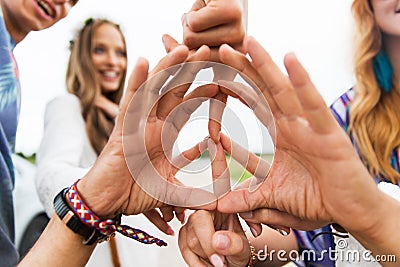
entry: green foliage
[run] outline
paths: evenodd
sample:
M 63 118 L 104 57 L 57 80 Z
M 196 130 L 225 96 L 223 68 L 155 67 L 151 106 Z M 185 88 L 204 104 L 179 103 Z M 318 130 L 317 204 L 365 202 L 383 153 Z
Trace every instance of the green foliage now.
M 240 183 L 253 176 L 246 170 L 237 162 L 232 158 L 231 157 L 227 157 L 230 173 L 231 179 L 235 181 L 236 182 Z M 257 156 L 260 156 L 265 160 L 272 164 L 273 159 L 273 155 L 269 154 L 264 154 L 260 155 Z
M 36 158 L 36 153 L 31 154 L 33 155 L 28 156 L 20 152 L 17 152 L 16 154 L 27 160 L 33 164 L 35 164 Z

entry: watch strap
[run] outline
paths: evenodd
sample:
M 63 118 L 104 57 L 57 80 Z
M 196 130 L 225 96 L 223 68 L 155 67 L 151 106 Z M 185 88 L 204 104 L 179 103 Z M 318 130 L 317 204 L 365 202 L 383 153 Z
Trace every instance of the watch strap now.
M 100 238 L 100 234 L 97 232 L 95 228 L 92 228 L 84 224 L 74 212 L 66 200 L 65 196 L 70 188 L 65 188 L 58 193 L 54 199 L 54 207 L 55 211 L 59 217 L 66 225 L 69 228 L 75 233 L 81 235 L 84 239 L 83 243 L 87 245 L 92 245 Z

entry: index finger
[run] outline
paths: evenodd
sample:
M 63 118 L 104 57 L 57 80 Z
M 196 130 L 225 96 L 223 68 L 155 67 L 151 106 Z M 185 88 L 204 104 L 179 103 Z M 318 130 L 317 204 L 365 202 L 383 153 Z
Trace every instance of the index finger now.
M 204 61 L 208 60 L 210 55 L 210 51 L 207 46 L 203 46 L 189 57 L 178 72 L 166 86 L 162 89 L 164 94 L 161 98 L 157 105 L 156 113 L 158 118 L 165 119 L 168 115 L 176 106 L 182 102 L 185 95 L 187 91 L 190 87 L 197 74 L 205 65 Z
M 209 148 L 208 146 L 211 162 L 212 170 L 213 184 L 214 194 L 219 197 L 225 194 L 230 191 L 231 186 L 230 185 L 230 173 L 229 169 L 227 165 L 226 158 L 221 143 L 216 144 L 209 138 Z
M 209 258 L 215 251 L 212 245 L 212 237 L 215 232 L 214 225 L 214 219 L 211 213 L 207 211 L 199 210 L 192 214 L 189 218 L 186 226 L 187 230 L 187 235 L 188 243 L 192 243 L 192 247 L 195 250 L 203 250 L 207 257 Z M 193 244 L 193 240 L 197 240 L 198 244 Z

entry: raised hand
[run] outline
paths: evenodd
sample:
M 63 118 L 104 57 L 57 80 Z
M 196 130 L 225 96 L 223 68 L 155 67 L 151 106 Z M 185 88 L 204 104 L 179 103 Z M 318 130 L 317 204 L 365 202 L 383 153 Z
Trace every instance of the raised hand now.
M 379 200 L 364 192 L 376 192 L 377 188 L 356 154 L 348 138 L 336 122 L 304 70 L 295 57 L 290 54 L 285 57 L 285 64 L 289 77 L 285 76 L 273 62 L 266 51 L 253 39 L 249 37 L 244 44 L 252 60 L 226 46 L 221 47 L 220 55 L 223 62 L 239 70 L 255 83 L 262 92 L 270 107 L 275 119 L 276 135 L 276 148 L 273 166 L 265 180 L 255 191 L 243 190 L 232 191 L 218 202 L 218 210 L 227 213 L 252 211 L 245 214 L 246 219 L 272 224 L 279 224 L 302 229 L 308 229 L 331 222 L 338 222 L 348 230 L 361 231 L 368 229 L 376 223 L 376 218 L 365 219 L 365 207 L 371 208 L 378 214 Z M 254 109 L 262 107 L 257 99 L 253 99 Z M 264 118 L 258 117 L 270 129 L 270 122 Z M 229 88 L 233 84 L 221 82 L 223 86 Z M 373 196 L 382 197 L 378 192 Z M 239 96 L 241 91 L 237 89 Z
M 183 189 L 173 175 L 179 170 L 170 163 L 172 159 L 167 157 L 170 150 L 166 150 L 166 156 L 162 153 L 161 136 L 163 127 L 173 130 L 175 134 L 171 138 L 172 142 L 189 115 L 181 116 L 182 122 L 178 126 L 169 114 L 176 105 L 180 104 L 185 91 L 189 88 L 189 83 L 196 71 L 183 67 L 183 71 L 179 71 L 179 66 L 172 69 L 177 73 L 172 73 L 164 70 L 188 60 L 207 60 L 209 56 L 209 51 L 207 47 L 201 48 L 188 59 L 188 49 L 184 46 L 178 46 L 165 57 L 159 63 L 152 72 L 148 75 L 148 62 L 142 59 L 139 60 L 130 78 L 127 93 L 121 104 L 121 111 L 114 130 L 107 145 L 90 171 L 78 184 L 78 188 L 88 206 L 101 218 L 113 218 L 118 214 L 138 214 L 154 208 L 164 206 L 164 203 L 192 206 L 194 199 L 201 198 L 205 205 L 201 208 L 214 209 L 216 204 L 214 195 L 199 189 Z M 175 88 L 161 98 L 157 96 L 170 74 L 177 74 L 169 83 L 170 88 Z M 138 105 L 129 105 L 136 91 L 145 96 Z M 197 157 L 200 147 L 196 146 L 184 153 L 186 158 Z M 140 151 L 145 151 L 144 155 L 149 161 L 133 161 Z M 144 128 L 144 136 L 139 136 L 138 131 L 142 122 L 146 124 Z M 148 106 L 150 99 L 156 99 L 158 103 L 152 109 Z M 212 97 L 213 93 L 212 87 L 210 90 L 202 90 Z M 178 81 L 181 77 L 187 82 L 182 84 Z M 137 91 L 142 85 L 146 89 Z M 146 108 L 151 111 L 146 114 Z M 134 180 L 130 173 L 134 174 Z M 214 94 L 218 91 L 214 89 Z

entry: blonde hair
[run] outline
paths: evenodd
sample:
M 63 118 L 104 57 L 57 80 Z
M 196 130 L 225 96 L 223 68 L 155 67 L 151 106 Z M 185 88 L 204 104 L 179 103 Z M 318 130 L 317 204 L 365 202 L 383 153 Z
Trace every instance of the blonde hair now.
M 78 97 L 80 101 L 82 111 L 82 115 L 85 121 L 87 134 L 94 150 L 99 155 L 107 142 L 114 126 L 114 118 L 110 118 L 104 111 L 97 107 L 94 103 L 96 97 L 102 93 L 100 86 L 95 77 L 95 73 L 92 58 L 93 45 L 92 40 L 96 29 L 105 24 L 113 25 L 121 34 L 125 46 L 125 39 L 118 25 L 104 19 L 90 19 L 85 22 L 85 26 L 79 31 L 77 36 L 71 44 L 71 53 L 68 64 L 66 76 L 67 90 Z M 124 83 L 126 76 L 126 71 L 125 69 L 119 88 L 114 92 L 104 94 L 105 97 L 117 104 L 119 103 L 123 93 Z
M 390 157 L 392 152 L 400 143 L 400 98 L 398 92 L 398 85 L 395 83 L 391 91 L 388 93 L 383 92 L 379 86 L 373 68 L 373 60 L 382 48 L 382 34 L 375 20 L 372 8 L 370 1 L 364 0 L 355 0 L 352 5 L 352 9 L 357 28 L 355 56 L 354 60 L 355 64 L 354 68 L 357 84 L 355 88 L 356 96 L 351 107 L 349 128 L 349 132 L 354 138 L 357 144 L 360 156 L 371 174 L 376 176 L 380 179 L 389 180 L 393 183 L 398 183 L 400 174 L 390 165 Z

